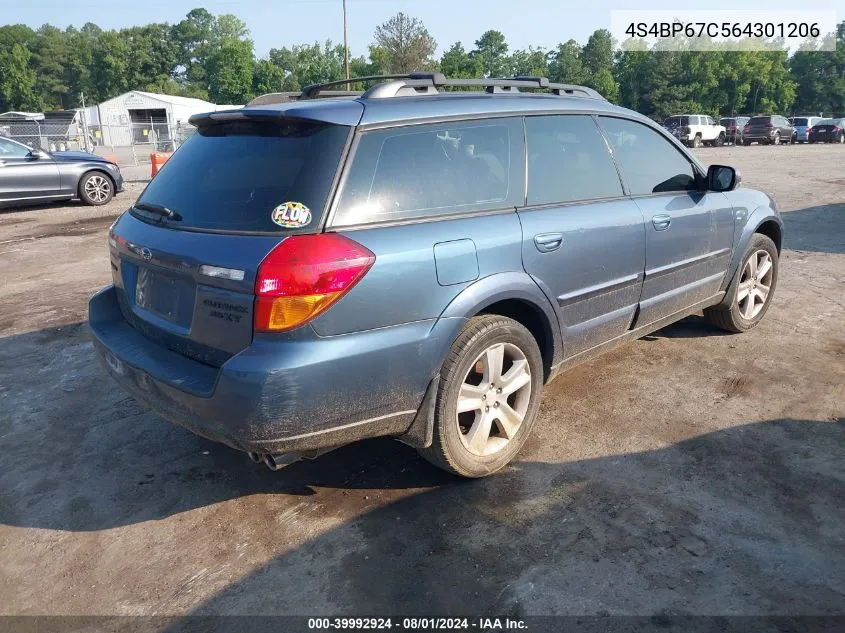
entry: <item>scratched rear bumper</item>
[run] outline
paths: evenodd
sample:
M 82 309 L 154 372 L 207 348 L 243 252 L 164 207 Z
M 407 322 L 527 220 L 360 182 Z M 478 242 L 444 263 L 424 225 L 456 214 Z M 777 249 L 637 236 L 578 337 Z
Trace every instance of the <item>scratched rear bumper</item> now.
M 113 286 L 92 297 L 88 308 L 96 353 L 112 377 L 138 400 L 160 416 L 206 438 L 223 443 L 240 450 L 273 453 L 329 447 L 368 437 L 400 434 L 408 429 L 456 328 L 460 328 L 459 320 L 445 319 L 447 326 L 435 327 L 431 320 L 340 336 L 320 337 L 308 326 L 283 335 L 256 335 L 251 345 L 218 368 L 195 361 L 143 336 L 126 322 L 120 312 Z

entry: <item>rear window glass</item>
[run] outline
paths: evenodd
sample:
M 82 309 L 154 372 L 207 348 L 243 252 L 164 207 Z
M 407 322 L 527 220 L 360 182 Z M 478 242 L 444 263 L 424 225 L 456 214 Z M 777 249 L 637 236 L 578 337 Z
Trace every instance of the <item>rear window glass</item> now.
M 759 117 L 752 117 L 749 121 L 749 125 L 762 124 L 766 124 L 771 122 L 772 117 L 766 116 L 761 116 Z
M 498 119 L 486 121 L 461 122 L 394 128 L 366 133 L 360 139 L 332 224 L 338 226 L 401 220 L 515 207 L 523 202 L 522 154 L 523 132 L 519 119 Z
M 720 125 L 727 126 L 728 126 L 735 123 L 735 119 L 729 118 L 722 118 L 724 119 L 720 119 Z
M 798 126 L 804 126 L 808 125 L 808 119 L 806 118 L 802 118 L 798 117 L 791 120 L 792 124 Z
M 690 116 L 673 116 L 666 119 L 663 124 L 665 127 L 686 126 L 690 124 Z
M 256 122 L 232 121 L 202 127 L 185 142 L 150 183 L 138 202 L 166 207 L 182 218 L 166 221 L 174 228 L 260 232 L 298 232 L 313 230 L 319 226 L 350 128 L 314 122 Z M 135 209 L 133 213 L 159 221 L 159 216 Z

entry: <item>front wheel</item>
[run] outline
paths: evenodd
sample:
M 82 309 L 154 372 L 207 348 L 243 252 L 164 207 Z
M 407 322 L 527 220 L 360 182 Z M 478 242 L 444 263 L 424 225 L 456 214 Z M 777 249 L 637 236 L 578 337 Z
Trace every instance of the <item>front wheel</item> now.
M 780 134 L 778 133 L 776 133 L 773 140 L 770 142 L 774 145 L 779 145 L 780 143 Z
M 725 136 L 721 133 L 715 140 L 714 138 L 713 145 L 715 147 L 720 147 L 724 144 L 725 140 Z
M 845 144 L 845 133 L 840 133 L 839 138 L 838 136 L 837 142 L 840 144 Z
M 702 145 L 702 140 L 700 135 L 696 135 L 693 140 L 692 143 L 692 147 L 695 148 L 700 148 Z
M 773 241 L 767 236 L 757 233 L 752 237 L 743 257 L 741 266 L 728 288 L 724 298 L 720 304 L 704 310 L 704 316 L 707 321 L 727 331 L 738 333 L 750 330 L 760 322 L 768 309 L 777 283 L 779 262 L 777 249 Z
M 441 369 L 441 378 L 435 407 L 434 434 L 432 447 L 418 450 L 423 457 L 438 467 L 461 476 L 475 478 L 492 474 L 507 465 L 516 455 L 524 443 L 537 417 L 543 383 L 543 362 L 538 345 L 532 334 L 517 321 L 498 315 L 480 315 L 469 320 L 453 345 Z
M 99 172 L 92 172 L 83 176 L 79 184 L 79 198 L 88 205 L 99 206 L 106 204 L 111 200 L 114 194 L 114 187 L 109 177 Z

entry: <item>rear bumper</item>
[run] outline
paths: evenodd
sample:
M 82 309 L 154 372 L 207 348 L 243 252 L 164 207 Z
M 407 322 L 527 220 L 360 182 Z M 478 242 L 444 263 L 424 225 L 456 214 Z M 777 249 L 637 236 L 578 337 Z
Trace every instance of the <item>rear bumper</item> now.
M 461 319 L 430 320 L 335 337 L 318 337 L 309 326 L 284 335 L 256 336 L 251 346 L 218 368 L 189 359 L 143 336 L 122 318 L 114 287 L 108 287 L 93 297 L 88 306 L 95 351 L 112 377 L 138 400 L 160 416 L 206 438 L 246 451 L 276 453 L 333 447 L 369 437 L 403 434 L 410 427 L 430 381 L 437 373 L 442 356 L 465 321 Z
M 821 133 L 816 133 L 812 135 L 808 136 L 808 141 L 815 142 L 831 142 L 835 141 L 839 137 L 835 134 L 830 132 L 823 132 Z

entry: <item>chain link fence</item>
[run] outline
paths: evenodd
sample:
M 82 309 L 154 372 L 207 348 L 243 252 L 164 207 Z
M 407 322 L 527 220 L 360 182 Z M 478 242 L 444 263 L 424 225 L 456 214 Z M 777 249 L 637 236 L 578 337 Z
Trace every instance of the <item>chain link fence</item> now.
M 84 125 L 78 122 L 56 121 L 16 120 L 14 121 L 0 121 L 0 136 L 10 138 L 33 148 L 38 148 L 48 151 L 63 151 L 84 150 L 86 146 Z
M 196 129 L 188 123 L 171 124 L 166 121 L 133 122 L 121 124 L 87 125 L 79 116 L 71 122 L 57 122 L 28 120 L 0 121 L 0 136 L 10 138 L 31 147 L 53 152 L 58 151 L 86 151 L 113 158 L 122 167 L 149 165 L 151 153 L 175 151 Z
M 158 152 L 173 152 L 196 130 L 193 126 L 183 123 L 174 124 L 163 121 L 151 121 L 141 123 L 92 125 L 88 126 L 91 151 L 95 153 L 114 157 L 120 166 L 133 166 L 150 164 L 150 154 Z

